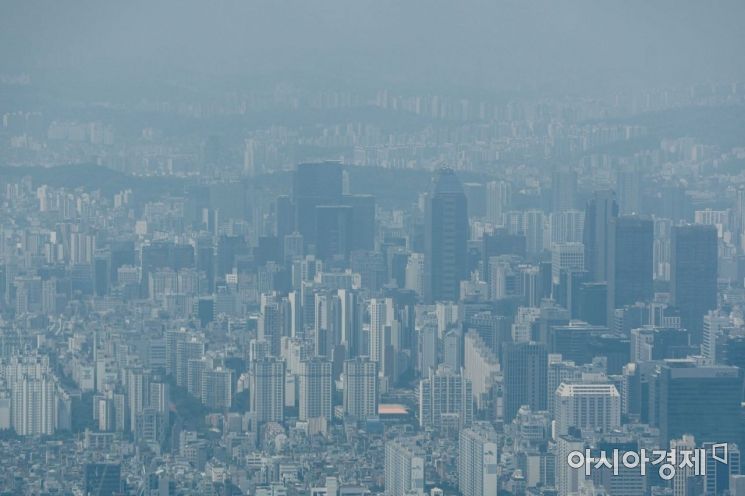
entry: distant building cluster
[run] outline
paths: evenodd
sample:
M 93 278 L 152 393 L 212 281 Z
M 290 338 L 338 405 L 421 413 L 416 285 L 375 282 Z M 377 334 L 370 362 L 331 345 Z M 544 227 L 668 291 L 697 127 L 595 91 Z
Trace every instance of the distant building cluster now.
M 699 93 L 659 95 L 598 110 L 593 104 L 498 104 L 426 95 L 402 96 L 381 90 L 372 103 L 377 110 L 435 121 L 439 125 L 393 135 L 367 124 L 327 126 L 314 138 L 284 126 L 253 132 L 236 149 L 211 136 L 199 149 L 165 140 L 157 129 L 147 128 L 132 142 L 120 142 L 115 124 L 45 119 L 35 113 L 7 113 L 1 121 L 16 160 L 34 152 L 40 163 L 92 153 L 102 165 L 68 169 L 85 177 L 59 177 L 58 168 L 10 171 L 0 175 L 0 487 L 12 494 L 331 496 L 496 496 L 636 496 L 745 495 L 740 450 L 745 444 L 745 148 L 714 146 L 695 138 L 671 136 L 637 149 L 655 136 L 633 118 L 638 112 L 697 102 L 703 105 L 741 101 L 741 85 L 700 97 Z M 601 469 L 589 475 L 567 463 L 571 453 L 636 452 L 642 450 L 703 449 L 706 475 L 681 468 L 670 481 L 639 468 Z M 242 115 L 265 104 L 256 99 L 226 109 L 142 104 L 140 111 L 203 115 Z M 365 100 L 355 95 L 326 93 L 305 99 L 312 108 L 355 109 Z M 297 159 L 304 149 L 338 150 L 343 162 Z M 714 445 L 727 444 L 728 456 L 719 460 Z M 570 106 L 578 117 L 560 120 Z

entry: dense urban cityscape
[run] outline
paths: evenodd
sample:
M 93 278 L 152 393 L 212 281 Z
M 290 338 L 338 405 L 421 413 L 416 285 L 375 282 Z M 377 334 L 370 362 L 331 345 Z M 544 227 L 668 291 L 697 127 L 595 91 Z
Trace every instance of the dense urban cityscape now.
M 745 259 L 745 80 L 721 79 L 690 83 L 602 86 L 596 91 L 550 91 L 526 84 L 513 91 L 392 83 L 328 84 L 288 78 L 229 87 L 198 82 L 133 88 L 66 82 L 61 74 L 0 68 L 0 237 L 0 494 L 68 495 L 425 496 L 745 496 Z

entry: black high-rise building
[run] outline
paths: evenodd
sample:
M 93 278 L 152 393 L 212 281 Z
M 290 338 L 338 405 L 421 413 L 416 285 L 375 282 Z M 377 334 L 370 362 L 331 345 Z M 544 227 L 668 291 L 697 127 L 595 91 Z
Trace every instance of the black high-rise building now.
M 743 382 L 741 372 L 737 367 L 725 366 L 701 366 L 690 360 L 666 360 L 656 373 L 654 380 L 650 383 L 649 402 L 651 422 L 659 427 L 661 446 L 667 446 L 670 440 L 679 438 L 684 434 L 693 434 L 697 443 L 713 442 L 718 443 L 738 443 L 741 439 L 741 407 Z
M 640 301 L 645 302 L 651 300 L 653 296 L 653 248 L 654 238 L 652 221 L 633 216 L 624 216 L 615 220 L 614 225 L 615 231 L 613 236 L 614 240 L 612 263 L 612 268 L 609 272 L 608 291 L 608 315 L 612 317 L 614 310 Z
M 345 205 L 337 205 L 333 206 L 317 206 L 315 210 L 316 218 L 316 257 L 326 262 L 334 258 L 348 259 L 353 243 L 353 208 Z
M 110 279 L 110 272 L 111 255 L 109 251 L 105 250 L 99 250 L 94 257 L 94 288 L 96 296 L 104 296 L 109 293 Z
M 275 225 L 276 235 L 279 239 L 283 239 L 285 235 L 291 234 L 294 230 L 294 215 L 292 202 L 289 196 L 283 195 L 277 197 L 275 204 Z
M 217 279 L 224 280 L 226 274 L 232 271 L 236 263 L 236 257 L 248 254 L 250 250 L 245 240 L 242 236 L 231 236 L 223 235 L 218 239 L 216 262 L 216 273 L 215 275 Z
M 671 245 L 671 289 L 672 303 L 679 308 L 682 326 L 690 331 L 692 342 L 699 345 L 702 341 L 703 317 L 708 311 L 717 308 L 717 274 L 718 252 L 716 227 L 707 225 L 687 225 L 673 227 Z
M 426 204 L 425 227 L 425 302 L 442 301 L 457 301 L 459 297 L 459 289 L 460 281 L 467 277 L 467 243 L 469 230 L 466 198 L 460 181 L 452 169 L 445 168 L 439 170 L 435 176 L 430 194 Z
M 585 267 L 593 281 L 609 281 L 609 270 L 612 265 L 611 259 L 613 255 L 613 223 L 618 215 L 618 206 L 615 200 L 615 192 L 608 190 L 595 192 L 593 199 L 588 202 L 586 208 L 583 239 L 585 247 Z
M 375 219 L 376 201 L 375 196 L 367 194 L 355 194 L 353 195 L 344 195 L 343 200 L 343 204 L 351 207 L 353 220 L 352 227 L 352 234 L 350 239 L 351 245 L 350 250 L 373 250 L 375 246 Z
M 607 307 L 608 293 L 608 284 L 604 282 L 595 282 L 593 283 L 580 283 L 578 293 L 578 318 L 592 325 L 605 326 L 608 321 Z
M 504 352 L 504 422 L 509 422 L 513 419 L 522 405 L 528 405 L 534 411 L 546 410 L 547 404 L 548 353 L 545 345 L 534 342 L 524 342 L 520 343 L 511 343 L 506 346 Z
M 343 188 L 342 169 L 340 163 L 328 162 L 316 163 L 299 164 L 293 173 L 292 200 L 294 212 L 294 228 L 303 235 L 306 246 L 316 244 L 316 207 L 325 206 L 342 205 Z

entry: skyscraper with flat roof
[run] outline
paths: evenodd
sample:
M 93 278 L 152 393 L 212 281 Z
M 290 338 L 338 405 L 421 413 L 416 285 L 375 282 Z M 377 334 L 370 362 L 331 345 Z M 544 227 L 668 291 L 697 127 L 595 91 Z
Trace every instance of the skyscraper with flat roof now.
M 741 406 L 743 381 L 741 371 L 735 366 L 704 366 L 696 364 L 693 360 L 685 360 L 666 360 L 657 370 L 650 384 L 649 403 L 651 421 L 660 428 L 661 446 L 666 446 L 671 439 L 679 438 L 684 434 L 692 434 L 698 443 L 708 442 L 721 443 L 726 442 L 737 443 L 741 436 Z
M 626 216 L 618 218 L 615 222 L 615 227 L 613 262 L 613 269 L 609 271 L 608 292 L 608 315 L 612 315 L 615 309 L 641 301 L 645 302 L 651 300 L 653 296 L 653 246 L 654 242 L 653 221 L 637 217 Z
M 459 297 L 460 281 L 466 278 L 467 243 L 469 230 L 466 198 L 460 181 L 453 170 L 445 168 L 437 171 L 426 206 L 425 219 L 425 302 L 444 301 L 457 301 Z
M 585 258 L 585 266 L 594 281 L 608 281 L 611 258 L 613 254 L 613 221 L 618 215 L 618 206 L 616 202 L 614 192 L 609 190 L 595 192 L 594 196 L 587 204 L 585 214 L 584 232 Z
M 717 309 L 717 286 L 718 244 L 716 227 L 704 225 L 673 226 L 672 233 L 671 256 L 671 290 L 672 302 L 680 311 L 682 326 L 691 331 L 692 343 L 699 344 L 703 341 L 703 317 L 710 310 Z
M 507 345 L 504 354 L 504 421 L 509 422 L 514 418 L 521 405 L 528 405 L 534 411 L 541 411 L 546 409 L 548 356 L 547 350 L 544 344 L 533 342 L 525 342 Z

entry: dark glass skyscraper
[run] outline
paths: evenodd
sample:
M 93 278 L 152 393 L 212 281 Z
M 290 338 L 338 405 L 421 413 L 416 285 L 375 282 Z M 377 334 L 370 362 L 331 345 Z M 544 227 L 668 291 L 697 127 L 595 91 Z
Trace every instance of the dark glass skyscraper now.
M 604 190 L 595 192 L 593 199 L 589 201 L 586 207 L 584 230 L 585 258 L 585 267 L 593 281 L 608 281 L 610 268 L 612 264 L 613 248 L 613 223 L 618 214 L 618 206 L 616 202 L 614 191 Z
M 457 301 L 459 297 L 459 283 L 467 276 L 466 259 L 468 234 L 469 230 L 466 198 L 460 181 L 452 169 L 444 168 L 437 171 L 426 206 L 425 231 L 425 298 L 426 302 L 443 301 Z
M 613 268 L 609 271 L 608 298 L 608 315 L 612 315 L 614 309 L 633 304 L 639 301 L 649 301 L 653 295 L 653 221 L 632 216 L 624 216 L 617 219 L 615 223 L 613 254 Z
M 316 206 L 316 254 L 319 259 L 326 261 L 336 257 L 347 260 L 353 244 L 353 208 L 349 206 L 339 205 L 333 206 Z
M 693 434 L 697 443 L 711 442 L 720 443 L 739 443 L 741 436 L 740 418 L 743 380 L 741 373 L 737 367 L 725 366 L 701 366 L 690 360 L 669 360 L 658 370 L 650 392 L 649 402 L 652 419 L 660 429 L 661 446 L 666 446 L 671 439 L 678 438 L 684 434 Z
M 682 326 L 690 331 L 692 342 L 699 345 L 702 341 L 703 317 L 707 311 L 717 308 L 717 272 L 718 252 L 716 227 L 707 225 L 675 226 L 672 230 L 671 261 L 671 284 L 672 302 L 679 308 Z
M 522 405 L 528 405 L 534 411 L 546 410 L 547 397 L 548 355 L 546 346 L 542 343 L 530 342 L 523 342 L 508 345 L 504 351 L 504 416 L 505 422 L 512 421 Z
M 306 244 L 316 244 L 316 206 L 330 206 L 343 204 L 342 197 L 343 193 L 342 168 L 340 164 L 331 162 L 313 163 L 299 164 L 293 174 L 292 196 L 294 211 L 294 221 L 295 229 L 301 233 Z

